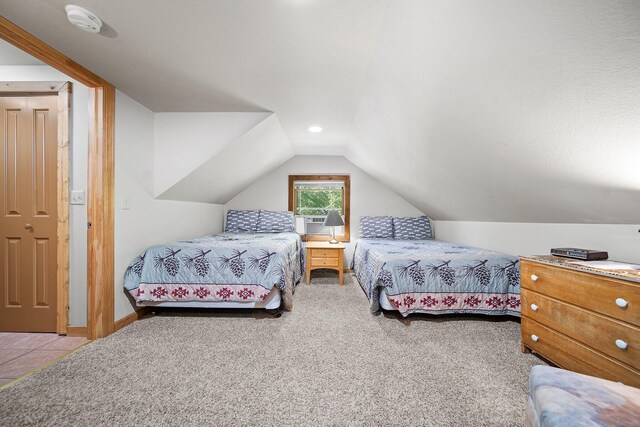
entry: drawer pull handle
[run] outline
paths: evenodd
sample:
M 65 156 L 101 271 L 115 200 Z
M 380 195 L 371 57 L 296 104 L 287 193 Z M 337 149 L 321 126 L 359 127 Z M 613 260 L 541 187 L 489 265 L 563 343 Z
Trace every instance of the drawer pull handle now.
M 623 350 L 626 350 L 628 346 L 628 344 L 624 341 L 620 339 L 616 339 L 616 341 L 615 342 L 617 347 Z
M 539 307 L 535 304 L 531 304 L 530 307 L 532 311 L 537 311 Z
M 538 280 L 538 276 L 534 274 L 531 275 L 531 279 L 534 283 L 535 282 Z
M 532 333 L 531 338 L 534 342 L 536 342 L 540 339 L 539 338 L 537 335 L 533 334 Z
M 625 299 L 621 298 L 617 298 L 615 301 L 616 305 L 622 308 L 626 308 L 628 306 L 628 302 Z

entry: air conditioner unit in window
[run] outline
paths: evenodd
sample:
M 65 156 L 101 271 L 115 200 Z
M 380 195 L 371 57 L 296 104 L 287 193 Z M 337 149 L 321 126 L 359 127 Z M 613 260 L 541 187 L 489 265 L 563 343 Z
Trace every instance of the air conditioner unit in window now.
M 331 231 L 330 227 L 323 226 L 326 216 L 324 215 L 318 215 L 316 216 L 305 216 L 305 230 L 306 234 L 330 235 Z

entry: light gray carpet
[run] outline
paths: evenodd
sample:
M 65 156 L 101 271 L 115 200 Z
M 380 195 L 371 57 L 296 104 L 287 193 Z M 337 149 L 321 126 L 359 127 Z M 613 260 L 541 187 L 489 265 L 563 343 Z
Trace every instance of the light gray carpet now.
M 521 354 L 518 322 L 480 317 L 450 317 L 412 316 L 408 321 L 394 314 L 371 316 L 364 294 L 352 279 L 340 289 L 334 275 L 313 280 L 311 287 L 301 283 L 294 296 L 294 311 L 276 319 L 259 312 L 157 315 L 137 322 L 108 337 L 88 345 L 55 364 L 0 392 L 0 424 L 5 425 L 354 425 L 511 426 L 523 424 L 529 368 L 542 362 L 534 356 Z

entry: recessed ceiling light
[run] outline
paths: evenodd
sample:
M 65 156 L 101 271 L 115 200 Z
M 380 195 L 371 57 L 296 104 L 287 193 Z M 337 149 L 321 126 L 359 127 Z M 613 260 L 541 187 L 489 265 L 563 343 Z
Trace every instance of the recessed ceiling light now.
M 85 31 L 93 33 L 99 33 L 102 26 L 102 21 L 93 13 L 79 6 L 73 5 L 67 5 L 65 9 L 67 13 L 68 20 L 74 25 Z
M 318 126 L 312 126 L 308 128 L 309 132 L 316 133 L 322 132 L 322 127 Z

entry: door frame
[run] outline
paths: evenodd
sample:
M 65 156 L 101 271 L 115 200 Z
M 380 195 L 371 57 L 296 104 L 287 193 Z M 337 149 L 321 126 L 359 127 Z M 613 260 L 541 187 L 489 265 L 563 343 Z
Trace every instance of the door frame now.
M 24 96 L 35 95 L 45 95 L 56 96 L 58 108 L 57 116 L 56 161 L 56 190 L 57 218 L 56 235 L 57 241 L 56 252 L 57 256 L 56 285 L 57 298 L 56 303 L 56 333 L 66 336 L 68 327 L 69 265 L 69 179 L 70 171 L 69 165 L 70 151 L 70 126 L 72 83 L 63 81 L 50 82 L 46 81 L 33 82 L 29 81 L 20 81 L 18 82 L 2 82 L 0 89 L 0 95 Z
M 87 204 L 88 216 L 87 251 L 87 338 L 94 339 L 107 336 L 114 331 L 114 183 L 115 164 L 114 157 L 115 105 L 115 87 L 105 80 L 80 65 L 0 15 L 0 37 L 6 41 L 89 88 L 89 140 Z

